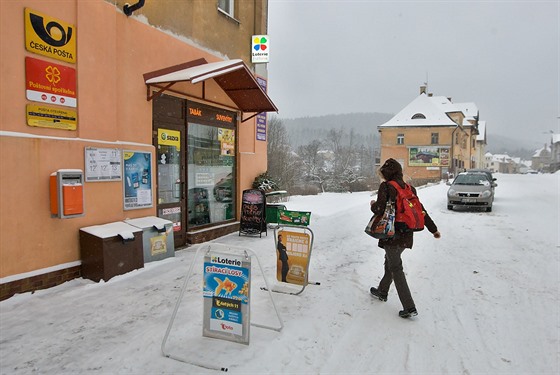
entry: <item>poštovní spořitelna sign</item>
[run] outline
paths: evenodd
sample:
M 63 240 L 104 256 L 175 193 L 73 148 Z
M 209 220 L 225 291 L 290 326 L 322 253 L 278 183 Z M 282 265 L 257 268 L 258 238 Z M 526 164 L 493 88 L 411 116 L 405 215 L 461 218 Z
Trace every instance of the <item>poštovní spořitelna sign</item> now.
M 221 339 L 245 344 L 249 344 L 250 317 L 249 315 L 250 277 L 251 261 L 250 257 L 210 252 L 204 258 L 203 295 L 204 301 L 203 336 Z
M 43 103 L 60 105 L 70 107 L 77 107 L 76 90 L 76 69 L 34 58 L 28 56 L 25 58 L 26 78 L 26 98 L 29 100 Z
M 76 35 L 75 26 L 42 13 L 26 8 L 24 14 L 25 36 L 25 46 L 27 51 L 70 63 L 76 63 Z

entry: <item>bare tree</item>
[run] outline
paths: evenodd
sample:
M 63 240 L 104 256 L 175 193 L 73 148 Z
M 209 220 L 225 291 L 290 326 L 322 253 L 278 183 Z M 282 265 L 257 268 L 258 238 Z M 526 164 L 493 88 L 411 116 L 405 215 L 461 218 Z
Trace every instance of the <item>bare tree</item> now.
M 320 191 L 324 191 L 325 174 L 323 172 L 323 159 L 320 157 L 319 152 L 322 146 L 322 142 L 318 140 L 313 140 L 310 144 L 298 147 L 298 155 L 300 156 L 302 163 L 302 176 L 306 183 L 319 185 Z
M 300 175 L 300 166 L 299 159 L 296 154 L 292 152 L 287 131 L 281 120 L 271 115 L 268 125 L 268 144 L 267 148 L 268 168 L 268 175 L 275 180 L 282 189 L 289 190 L 297 182 Z

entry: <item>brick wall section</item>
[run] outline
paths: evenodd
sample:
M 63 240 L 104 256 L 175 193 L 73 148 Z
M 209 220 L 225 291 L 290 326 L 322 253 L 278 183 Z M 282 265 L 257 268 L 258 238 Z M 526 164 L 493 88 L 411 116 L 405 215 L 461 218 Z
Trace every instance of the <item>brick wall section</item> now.
M 65 282 L 76 278 L 81 277 L 81 265 L 73 267 L 27 278 L 6 283 L 0 285 L 0 301 L 7 299 L 18 293 L 33 292 L 37 290 L 44 289 L 59 285 Z

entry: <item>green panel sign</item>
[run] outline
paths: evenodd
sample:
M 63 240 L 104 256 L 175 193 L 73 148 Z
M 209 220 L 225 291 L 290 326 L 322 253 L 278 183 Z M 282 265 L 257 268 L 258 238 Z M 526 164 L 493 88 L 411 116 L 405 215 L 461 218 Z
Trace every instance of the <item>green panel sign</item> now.
M 278 209 L 278 224 L 296 225 L 305 226 L 310 225 L 310 220 L 311 212 L 307 212 L 293 211 Z

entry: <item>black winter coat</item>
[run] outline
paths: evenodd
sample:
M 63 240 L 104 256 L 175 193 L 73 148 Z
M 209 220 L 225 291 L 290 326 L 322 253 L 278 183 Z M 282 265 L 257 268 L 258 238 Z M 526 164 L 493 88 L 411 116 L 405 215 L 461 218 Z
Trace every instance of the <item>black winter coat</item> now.
M 390 184 L 384 181 L 379 186 L 377 197 L 377 201 L 371 206 L 371 210 L 374 214 L 379 215 L 383 214 L 389 196 L 393 202 L 396 202 L 397 190 Z M 387 245 L 390 245 L 408 248 L 413 248 L 413 231 L 408 231 L 404 232 L 397 227 L 396 226 L 395 235 L 392 239 L 380 239 L 378 243 L 379 247 L 383 248 Z M 428 214 L 423 205 L 422 207 L 424 212 L 425 226 L 429 232 L 434 233 L 438 231 L 438 230 L 436 225 Z M 404 182 L 396 180 L 399 185 L 404 188 Z M 417 195 L 416 189 L 412 186 L 413 193 Z

